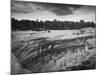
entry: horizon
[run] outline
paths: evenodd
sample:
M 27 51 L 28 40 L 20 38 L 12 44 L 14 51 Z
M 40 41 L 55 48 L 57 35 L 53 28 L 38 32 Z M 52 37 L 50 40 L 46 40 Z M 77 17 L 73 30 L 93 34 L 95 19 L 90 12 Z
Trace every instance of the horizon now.
M 38 20 L 38 22 L 42 22 L 40 21 L 44 22 L 49 21 L 51 22 L 57 20 L 55 21 L 66 22 L 69 20 L 62 21 L 62 20 L 53 19 L 55 20 L 44 20 L 35 19 L 35 20 L 23 19 L 19 20 L 13 17 L 10 19 L 14 19 L 18 21 L 26 20 L 33 21 L 37 21 Z M 92 22 L 96 24 L 96 22 L 92 21 L 85 21 L 83 20 L 85 22 Z M 79 21 L 68 21 L 71 22 L 80 22 L 82 20 Z

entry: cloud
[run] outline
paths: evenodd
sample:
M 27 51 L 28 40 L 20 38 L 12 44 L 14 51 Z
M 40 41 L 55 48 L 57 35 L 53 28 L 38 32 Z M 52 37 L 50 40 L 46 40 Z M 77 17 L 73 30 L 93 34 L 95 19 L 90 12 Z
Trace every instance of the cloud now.
M 34 11 L 31 5 L 26 2 L 13 1 L 11 4 L 11 12 L 14 13 L 29 13 Z
M 58 9 L 53 9 L 52 12 L 59 16 L 70 15 L 74 13 L 69 9 L 63 10 L 65 9 L 60 9 L 56 8 Z
M 25 14 L 30 13 L 39 12 L 44 11 L 48 11 L 53 13 L 58 16 L 64 16 L 69 15 L 73 15 L 75 11 L 77 11 L 81 9 L 82 8 L 81 12 L 82 10 L 84 13 L 84 11 L 88 12 L 88 10 L 90 11 L 94 11 L 94 8 L 85 6 L 85 7 L 82 5 L 78 5 L 64 4 L 50 3 L 36 2 L 32 2 L 18 1 L 12 1 L 11 5 L 11 9 L 12 13 L 17 13 L 15 14 L 23 13 L 21 14 L 25 13 L 23 14 L 27 13 Z M 83 10 L 86 9 L 87 9 L 87 10 Z
M 44 9 L 49 11 L 57 15 L 58 16 L 71 15 L 73 14 L 75 10 L 77 10 L 82 6 L 80 5 L 73 5 L 67 4 L 63 4 L 51 3 L 53 4 L 49 3 L 45 3 L 35 2 L 33 3 L 43 8 Z

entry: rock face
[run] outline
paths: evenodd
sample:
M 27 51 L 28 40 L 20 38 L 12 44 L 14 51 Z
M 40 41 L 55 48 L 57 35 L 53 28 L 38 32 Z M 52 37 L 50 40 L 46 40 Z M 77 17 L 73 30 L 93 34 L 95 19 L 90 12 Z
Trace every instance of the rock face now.
M 34 60 L 32 60 L 28 62 L 25 64 L 23 65 L 25 66 L 32 71 L 32 73 L 48 72 L 52 72 L 57 71 L 55 72 L 60 71 L 78 70 L 85 69 L 83 70 L 87 69 L 95 69 L 95 53 L 95 48 L 91 49 L 88 49 L 87 46 L 85 47 L 79 47 L 74 49 L 73 47 L 73 49 L 71 48 L 67 49 L 69 48 L 65 48 L 65 52 L 64 50 L 58 53 L 58 52 L 51 54 L 53 53 L 48 53 L 47 55 L 43 56 L 41 56 L 37 58 Z M 92 68 L 91 68 L 92 66 L 90 65 L 93 65 L 94 67 Z M 89 63 L 89 64 L 87 63 L 88 61 Z M 74 50 L 76 51 L 73 51 Z
M 21 74 L 26 73 L 24 74 L 28 73 L 32 73 L 32 72 L 26 69 L 23 69 L 20 63 L 17 59 L 13 53 L 11 55 L 11 75 L 15 75 L 20 73 Z
M 15 57 L 13 53 L 11 55 L 11 74 L 14 75 L 20 72 L 22 68 L 16 57 Z
M 21 74 L 34 73 L 49 72 L 62 71 L 77 70 L 77 68 L 79 68 L 78 71 L 79 70 L 84 67 L 86 68 L 85 70 L 87 70 L 87 68 L 88 66 L 88 69 L 92 69 L 91 66 L 94 65 L 95 65 L 95 54 L 96 56 L 95 47 L 95 39 L 94 35 L 88 36 L 84 38 L 84 35 L 83 35 L 80 37 L 71 39 L 67 39 L 53 40 L 49 40 L 45 38 L 41 38 L 33 39 L 33 37 L 25 39 L 25 38 L 21 40 L 17 41 L 14 41 L 12 47 L 12 53 L 11 68 L 11 72 L 13 75 L 16 74 Z M 91 64 L 91 65 L 88 64 L 92 63 Z M 95 68 L 94 66 L 93 68 Z

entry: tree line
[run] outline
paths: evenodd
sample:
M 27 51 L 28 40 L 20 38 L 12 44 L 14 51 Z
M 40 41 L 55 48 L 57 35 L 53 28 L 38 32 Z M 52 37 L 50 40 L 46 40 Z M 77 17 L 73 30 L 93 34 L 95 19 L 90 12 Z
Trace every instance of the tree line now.
M 93 22 L 86 22 L 83 20 L 78 21 L 80 22 L 68 21 L 60 21 L 56 20 L 56 19 L 52 21 L 47 21 L 49 20 L 45 21 L 38 21 L 38 18 L 36 21 L 32 20 L 20 20 L 20 21 L 16 19 L 12 18 L 11 21 L 11 29 L 14 30 L 24 30 L 22 31 L 27 30 L 33 30 L 37 31 L 46 30 L 66 30 L 79 29 L 88 27 L 92 27 L 95 28 L 96 26 L 97 25 Z

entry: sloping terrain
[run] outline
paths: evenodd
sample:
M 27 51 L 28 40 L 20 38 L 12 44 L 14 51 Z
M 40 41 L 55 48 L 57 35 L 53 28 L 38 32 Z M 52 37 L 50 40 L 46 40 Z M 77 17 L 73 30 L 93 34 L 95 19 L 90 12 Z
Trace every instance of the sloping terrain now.
M 90 31 L 87 29 L 83 31 L 85 32 L 81 34 L 80 31 L 81 30 L 60 30 L 56 31 L 52 30 L 50 32 L 44 31 L 17 31 L 12 32 L 12 51 L 20 63 L 21 63 L 22 67 L 36 73 L 39 72 L 45 72 L 62 71 L 76 70 L 87 69 L 95 69 L 95 58 L 96 52 L 95 41 L 96 43 L 95 36 L 95 29 L 92 29 L 92 31 Z M 89 31 L 86 31 L 87 30 Z

